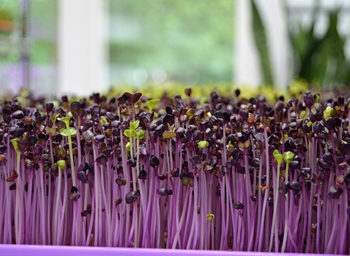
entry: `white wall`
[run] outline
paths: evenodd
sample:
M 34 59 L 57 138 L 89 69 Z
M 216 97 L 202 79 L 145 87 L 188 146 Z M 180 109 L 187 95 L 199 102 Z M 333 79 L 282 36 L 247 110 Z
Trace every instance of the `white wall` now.
M 87 95 L 94 91 L 101 91 L 107 88 L 107 61 L 106 32 L 106 21 L 108 12 L 105 9 L 105 0 L 59 0 L 59 7 L 58 45 L 58 72 L 59 76 L 58 87 L 58 93 L 62 94 L 66 93 L 80 95 Z
M 271 68 L 273 72 L 276 87 L 285 88 L 291 76 L 290 68 L 292 64 L 289 55 L 288 34 L 287 29 L 286 16 L 283 9 L 281 0 L 257 0 L 256 3 L 264 23 L 269 47 Z M 255 44 L 252 26 L 252 20 L 250 0 L 236 0 L 236 18 L 235 49 L 234 72 L 234 80 L 235 84 L 240 85 L 244 84 L 256 87 L 261 84 L 263 78 L 260 67 L 259 57 Z
M 234 47 L 235 47 L 234 52 L 234 64 L 233 66 L 234 70 L 233 75 L 235 84 L 240 85 L 247 85 L 256 87 L 260 84 L 262 80 L 258 53 L 255 44 L 252 26 L 252 20 L 250 0 L 236 0 L 235 13 L 235 18 Z

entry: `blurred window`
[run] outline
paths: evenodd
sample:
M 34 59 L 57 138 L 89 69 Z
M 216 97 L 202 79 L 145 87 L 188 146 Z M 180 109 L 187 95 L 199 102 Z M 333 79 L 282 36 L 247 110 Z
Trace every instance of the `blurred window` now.
M 100 0 L 106 1 L 107 7 L 106 14 L 108 18 L 109 84 L 116 84 L 125 83 L 133 85 L 140 85 L 151 82 L 170 82 L 197 84 L 232 81 L 233 64 L 234 0 Z M 10 89 L 16 92 L 28 82 L 29 87 L 42 94 L 54 94 L 58 85 L 57 58 L 58 16 L 59 0 L 0 0 L 0 89 Z M 28 3 L 24 11 L 27 23 L 26 34 L 28 38 L 23 39 L 22 31 L 23 23 L 23 3 Z M 28 56 L 28 74 L 25 80 L 23 72 L 23 56 Z
M 108 0 L 109 18 L 110 80 L 111 84 L 125 83 L 136 85 L 140 85 L 150 82 L 171 82 L 197 84 L 197 83 L 232 82 L 233 42 L 233 0 L 112 0 Z
M 57 87 L 57 50 L 58 4 L 59 0 L 31 0 L 30 13 L 30 21 L 29 25 L 30 33 L 30 59 L 31 65 L 30 86 L 47 95 L 54 95 L 56 90 L 52 90 Z
M 328 13 L 339 9 L 338 26 L 338 31 L 340 35 L 346 38 L 345 54 L 349 60 L 350 58 L 350 0 L 286 0 L 287 6 L 289 10 L 289 21 L 291 26 L 293 30 L 298 30 L 300 24 L 303 28 L 308 28 L 312 22 L 313 18 L 317 19 L 316 20 L 315 29 L 315 34 L 319 36 L 323 36 L 325 34 L 328 27 Z M 321 12 L 317 12 L 315 18 L 313 13 L 317 6 Z
M 12 0 L 1 0 L 0 5 L 0 88 L 4 91 L 9 91 L 16 92 L 28 83 L 29 87 L 44 93 L 52 94 L 55 87 L 57 79 L 56 62 L 56 44 L 57 22 L 57 0 L 32 0 L 28 1 Z M 28 76 L 24 74 L 24 69 L 23 62 L 28 56 L 27 71 Z M 24 28 L 26 36 L 22 37 Z
M 19 2 L 10 0 L 2 0 L 0 3 L 0 87 L 1 91 L 6 91 L 7 89 L 12 87 L 15 91 L 23 81 L 19 80 L 19 73 L 18 65 L 20 57 L 19 46 L 20 44 L 18 26 L 18 20 L 20 16 L 19 9 Z

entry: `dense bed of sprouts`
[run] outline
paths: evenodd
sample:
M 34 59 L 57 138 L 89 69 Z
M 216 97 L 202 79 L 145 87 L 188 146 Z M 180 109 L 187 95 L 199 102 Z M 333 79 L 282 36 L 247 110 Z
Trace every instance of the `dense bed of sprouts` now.
M 240 98 L 238 89 L 233 97 L 225 97 L 212 93 L 209 100 L 201 104 L 191 97 L 191 89 L 186 89 L 186 98 L 165 96 L 158 100 L 137 94 L 125 93 L 117 98 L 109 98 L 95 94 L 88 99 L 70 100 L 66 97 L 52 103 L 29 97 L 3 101 L 1 105 L 0 141 L 0 243 L 169 248 L 332 253 L 350 253 L 349 193 L 350 189 L 350 124 L 349 103 L 343 98 L 325 101 L 308 92 L 302 97 L 285 101 L 282 96 L 275 104 L 269 103 L 262 97 L 246 99 Z

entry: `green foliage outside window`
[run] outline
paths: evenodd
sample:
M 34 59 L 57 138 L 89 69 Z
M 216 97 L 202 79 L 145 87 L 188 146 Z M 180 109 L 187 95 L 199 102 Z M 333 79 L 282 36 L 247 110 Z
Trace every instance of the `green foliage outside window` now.
M 195 82 L 202 83 L 219 81 L 224 82 L 232 82 L 233 42 L 233 7 L 234 1 L 230 0 L 140 0 L 109 0 L 109 14 L 112 21 L 114 17 L 124 18 L 123 25 L 110 23 L 110 63 L 116 65 L 137 68 L 142 68 L 150 72 L 154 69 L 161 68 L 165 70 L 173 81 L 188 82 L 185 75 L 189 72 L 194 72 L 199 74 L 200 79 Z M 121 30 L 131 33 L 124 38 L 120 38 Z M 130 31 L 124 26 L 130 26 Z

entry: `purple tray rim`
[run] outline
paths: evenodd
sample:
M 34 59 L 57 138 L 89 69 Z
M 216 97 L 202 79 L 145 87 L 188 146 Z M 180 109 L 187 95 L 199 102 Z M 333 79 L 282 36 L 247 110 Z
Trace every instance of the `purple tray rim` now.
M 98 255 L 105 256 L 180 256 L 196 256 L 200 255 L 221 256 L 226 256 L 230 255 L 237 256 L 245 256 L 249 255 L 256 256 L 262 255 L 263 256 L 272 256 L 291 255 L 295 256 L 299 255 L 302 256 L 319 255 L 317 254 L 293 253 L 283 253 L 261 252 L 252 252 L 230 251 L 199 250 L 168 249 L 133 248 L 117 247 L 97 247 L 75 246 L 32 245 L 22 245 L 0 244 L 0 256 L 20 256 L 24 255 L 33 256 L 90 256 Z M 331 254 L 321 254 L 324 255 L 333 255 Z

